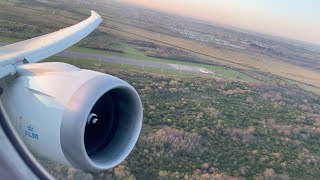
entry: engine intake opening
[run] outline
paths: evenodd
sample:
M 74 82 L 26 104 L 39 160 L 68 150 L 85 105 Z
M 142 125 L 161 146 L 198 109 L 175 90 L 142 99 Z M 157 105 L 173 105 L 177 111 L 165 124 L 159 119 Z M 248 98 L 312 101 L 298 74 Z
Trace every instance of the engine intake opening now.
M 127 157 L 132 150 L 137 140 L 140 133 L 142 122 L 142 108 L 140 98 L 134 89 L 128 86 L 119 86 L 105 93 L 95 104 L 90 112 L 89 117 L 97 118 L 98 120 L 94 119 L 95 123 L 89 119 L 89 123 L 86 124 L 84 134 L 84 142 L 86 153 L 95 167 L 100 167 L 97 169 L 106 169 L 111 168 L 117 165 Z
M 90 156 L 96 153 L 98 153 L 102 150 L 109 144 L 113 137 L 116 131 L 118 125 L 119 117 L 119 108 L 117 104 L 114 100 L 112 96 L 112 92 L 108 92 L 101 97 L 96 103 L 92 109 L 90 114 L 88 118 L 88 122 L 85 128 L 85 134 L 84 139 L 86 152 Z
M 141 130 L 143 114 L 142 104 L 139 96 L 134 88 L 124 81 L 115 77 L 86 70 L 82 70 L 83 72 L 82 76 L 92 75 L 93 77 L 81 85 L 73 94 L 65 106 L 60 128 L 60 138 L 62 151 L 66 161 L 62 159 L 66 164 L 70 164 L 75 167 L 82 170 L 92 172 L 97 172 L 109 169 L 114 167 L 121 163 L 130 153 L 133 149 L 138 139 Z

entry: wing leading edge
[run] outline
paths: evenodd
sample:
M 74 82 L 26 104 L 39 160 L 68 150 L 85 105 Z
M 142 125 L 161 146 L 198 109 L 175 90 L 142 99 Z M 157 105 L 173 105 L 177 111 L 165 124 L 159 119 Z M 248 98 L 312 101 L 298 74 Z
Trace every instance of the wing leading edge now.
M 30 63 L 37 62 L 56 54 L 80 41 L 82 39 L 88 35 L 101 23 L 102 19 L 100 15 L 93 11 L 91 11 L 91 16 L 87 19 L 77 24 L 46 35 L 23 41 L 5 46 L 0 47 L 0 66 L 11 65 L 21 61 L 25 60 Z

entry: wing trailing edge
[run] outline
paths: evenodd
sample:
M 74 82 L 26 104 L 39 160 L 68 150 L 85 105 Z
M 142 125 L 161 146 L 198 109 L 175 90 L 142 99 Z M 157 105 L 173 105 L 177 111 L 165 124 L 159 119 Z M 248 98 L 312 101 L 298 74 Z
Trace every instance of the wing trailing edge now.
M 91 16 L 87 19 L 77 24 L 46 35 L 19 42 L 12 44 L 0 47 L 0 66 L 3 66 L 18 63 L 16 62 L 26 61 L 30 63 L 34 63 L 42 60 L 60 52 L 69 47 L 75 44 L 88 35 L 101 23 L 102 19 L 100 15 L 93 11 L 91 11 Z

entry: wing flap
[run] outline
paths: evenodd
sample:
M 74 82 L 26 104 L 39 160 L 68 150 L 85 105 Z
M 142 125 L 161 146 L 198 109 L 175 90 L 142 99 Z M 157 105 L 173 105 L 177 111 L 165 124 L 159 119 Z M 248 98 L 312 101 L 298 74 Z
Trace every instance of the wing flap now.
M 8 45 L 0 47 L 0 65 L 4 65 L 13 64 L 25 60 L 30 63 L 38 62 L 53 55 L 58 53 L 71 46 L 75 44 L 88 35 L 101 23 L 102 19 L 100 15 L 93 11 L 91 11 L 91 16 L 87 19 L 77 24 L 67 28 L 62 29 L 58 31 L 45 35 L 31 39 Z

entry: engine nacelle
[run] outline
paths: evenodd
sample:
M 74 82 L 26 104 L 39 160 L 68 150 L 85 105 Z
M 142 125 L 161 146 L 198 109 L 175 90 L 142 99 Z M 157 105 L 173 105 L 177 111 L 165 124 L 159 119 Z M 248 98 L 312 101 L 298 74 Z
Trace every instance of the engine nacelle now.
M 80 69 L 71 65 L 60 63 L 42 63 L 36 64 L 23 65 L 17 68 L 18 77 L 9 83 L 2 96 L 2 100 L 5 105 L 7 112 L 18 132 L 31 151 L 39 155 L 83 170 L 92 172 L 105 170 L 114 167 L 124 160 L 132 150 L 139 136 L 142 124 L 142 105 L 139 96 L 133 87 L 124 81 L 112 76 L 93 71 Z

